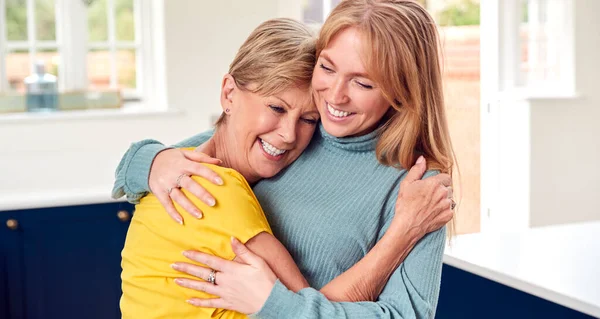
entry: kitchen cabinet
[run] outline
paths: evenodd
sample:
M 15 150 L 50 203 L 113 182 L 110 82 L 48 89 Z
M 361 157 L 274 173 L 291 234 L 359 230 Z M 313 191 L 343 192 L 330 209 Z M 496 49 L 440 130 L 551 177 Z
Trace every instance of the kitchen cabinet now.
M 590 319 L 595 318 L 585 314 L 518 290 L 454 267 L 444 264 L 442 274 L 442 282 L 436 315 L 435 319 L 521 319 L 532 319 L 536 318 L 551 319 Z
M 121 294 L 120 279 L 120 255 L 133 209 L 133 204 L 113 203 L 8 211 L 0 212 L 2 223 L 0 229 L 0 317 L 9 319 L 100 318 L 120 318 L 118 302 Z

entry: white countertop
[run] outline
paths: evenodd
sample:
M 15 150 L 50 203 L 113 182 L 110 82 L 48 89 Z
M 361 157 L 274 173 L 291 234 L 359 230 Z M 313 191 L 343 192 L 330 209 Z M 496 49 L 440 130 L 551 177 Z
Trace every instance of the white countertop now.
M 34 192 L 30 192 L 7 194 L 0 194 L 0 214 L 4 211 L 25 209 L 81 205 L 90 204 L 107 203 L 121 201 L 125 201 L 124 198 L 117 200 L 111 199 L 111 193 L 112 185 L 93 189 L 78 189 Z
M 525 230 L 520 232 L 492 233 L 483 233 L 457 236 L 453 241 L 451 247 L 446 247 L 444 262 L 450 265 L 531 294 L 595 317 L 600 317 L 600 221 L 584 223 L 543 227 Z

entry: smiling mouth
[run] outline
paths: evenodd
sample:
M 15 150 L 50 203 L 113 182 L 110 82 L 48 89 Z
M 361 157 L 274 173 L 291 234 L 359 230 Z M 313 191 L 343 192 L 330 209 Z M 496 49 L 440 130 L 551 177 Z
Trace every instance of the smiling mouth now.
M 356 114 L 352 112 L 348 112 L 340 110 L 339 110 L 331 106 L 329 103 L 325 102 L 326 103 L 326 107 L 329 114 L 337 118 L 339 118 L 341 119 Z
M 258 139 L 260 143 L 261 147 L 265 153 L 269 155 L 275 159 L 278 159 L 282 157 L 287 151 L 288 150 L 279 149 L 274 146 L 271 144 L 259 138 Z

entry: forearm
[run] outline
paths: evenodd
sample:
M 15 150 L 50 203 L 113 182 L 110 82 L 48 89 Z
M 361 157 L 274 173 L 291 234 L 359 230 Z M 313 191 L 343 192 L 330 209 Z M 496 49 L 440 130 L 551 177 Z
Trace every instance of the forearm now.
M 333 302 L 327 299 L 325 295 L 311 288 L 303 289 L 297 293 L 290 291 L 281 283 L 277 282 L 268 299 L 259 312 L 249 316 L 250 318 L 269 319 L 324 318 L 335 319 L 355 319 L 370 318 L 393 319 L 429 319 L 434 318 L 440 284 L 445 233 L 445 229 L 424 236 L 415 246 L 402 264 L 392 274 L 376 302 Z
M 361 301 L 375 301 L 378 297 L 392 274 L 404 260 L 416 243 L 421 238 L 416 235 L 409 233 L 403 225 L 389 229 L 367 255 L 351 268 L 331 281 L 320 290 L 330 301 L 356 302 Z M 266 261 L 283 284 L 292 291 L 296 292 L 304 288 L 308 288 L 309 284 L 301 273 L 287 249 L 272 235 L 265 233 L 261 233 L 245 243 L 248 248 Z
M 353 302 L 364 301 L 375 301 L 387 283 L 389 278 L 404 260 L 421 237 L 412 230 L 406 225 L 399 224 L 389 228 L 383 236 L 377 243 L 359 262 L 324 286 L 320 291 L 331 301 L 349 301 Z
M 251 251 L 265 260 L 271 269 L 283 284 L 289 289 L 294 292 L 297 292 L 302 289 L 310 286 L 295 263 L 292 257 L 285 247 L 271 234 L 264 232 L 252 238 L 246 243 L 246 247 Z
M 113 186 L 112 197 L 116 199 L 126 195 L 129 201 L 136 204 L 139 203 L 139 199 L 151 191 L 148 183 L 148 179 L 153 161 L 157 154 L 164 150 L 169 148 L 158 141 L 147 139 L 132 144 L 121 159 L 115 173 L 115 181 Z M 212 136 L 214 131 L 210 130 L 194 136 L 174 145 L 174 147 L 191 147 L 200 145 Z

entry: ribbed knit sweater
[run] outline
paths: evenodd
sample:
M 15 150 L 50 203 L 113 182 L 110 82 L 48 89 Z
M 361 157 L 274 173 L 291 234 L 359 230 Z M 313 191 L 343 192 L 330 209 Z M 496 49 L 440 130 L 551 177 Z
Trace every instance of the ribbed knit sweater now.
M 278 280 L 268 299 L 259 312 L 252 314 L 251 318 L 271 319 L 324 318 L 330 319 L 345 318 L 434 318 L 439 292 L 445 236 L 445 228 L 430 234 L 419 241 L 401 265 L 393 274 L 376 302 L 331 302 L 317 290 L 354 265 L 369 251 L 384 234 L 392 219 L 400 181 L 406 176 L 406 171 L 381 165 L 376 159 L 375 151 L 377 132 L 354 138 L 337 138 L 330 135 L 320 125 L 307 149 L 293 164 L 273 178 L 255 184 L 254 191 L 265 212 L 276 237 L 286 246 L 311 286 L 296 293 L 289 290 Z M 119 166 L 113 196 L 120 197 L 126 194 L 133 202 L 149 190 L 147 181 L 152 159 L 166 147 L 154 140 L 145 140 L 133 144 L 123 158 Z M 212 132 L 205 132 L 179 143 L 176 147 L 199 146 L 211 136 Z M 428 172 L 426 176 L 436 173 Z

